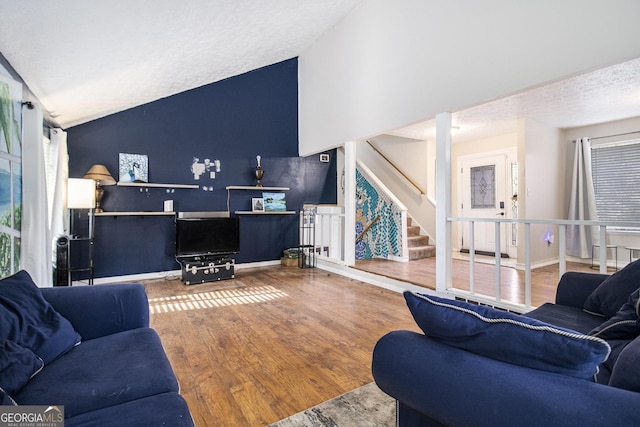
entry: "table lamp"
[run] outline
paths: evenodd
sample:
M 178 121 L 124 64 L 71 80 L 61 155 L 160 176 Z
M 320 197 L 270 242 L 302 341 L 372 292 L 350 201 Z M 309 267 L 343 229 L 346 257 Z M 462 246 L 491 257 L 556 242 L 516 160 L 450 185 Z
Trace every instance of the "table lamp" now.
M 91 167 L 83 177 L 85 179 L 91 179 L 96 182 L 95 195 L 96 204 L 95 209 L 96 213 L 104 211 L 101 208 L 101 202 L 104 195 L 104 191 L 101 186 L 113 185 L 117 183 L 111 175 L 108 170 L 105 166 L 100 164 L 96 164 Z

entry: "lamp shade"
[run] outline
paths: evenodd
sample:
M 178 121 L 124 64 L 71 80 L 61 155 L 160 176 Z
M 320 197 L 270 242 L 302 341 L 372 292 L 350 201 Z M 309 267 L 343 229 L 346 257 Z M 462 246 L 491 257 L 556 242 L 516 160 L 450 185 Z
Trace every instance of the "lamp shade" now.
M 83 177 L 85 179 L 91 179 L 97 181 L 99 185 L 107 186 L 116 184 L 115 180 L 104 165 L 96 164 L 91 167 Z
M 84 209 L 95 208 L 95 203 L 96 185 L 95 181 L 91 179 L 69 178 L 67 186 L 67 207 L 70 209 Z

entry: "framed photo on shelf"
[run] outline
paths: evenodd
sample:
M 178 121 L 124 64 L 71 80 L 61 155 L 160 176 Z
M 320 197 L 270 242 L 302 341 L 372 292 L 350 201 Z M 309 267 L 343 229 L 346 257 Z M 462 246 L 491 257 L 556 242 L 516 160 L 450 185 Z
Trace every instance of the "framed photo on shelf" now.
M 286 211 L 286 204 L 285 193 L 279 193 L 263 192 L 264 208 L 265 212 L 282 212 Z
M 252 211 L 255 212 L 263 212 L 265 211 L 263 198 L 252 198 Z
M 148 183 L 148 155 L 138 154 L 119 153 L 119 181 L 124 182 Z

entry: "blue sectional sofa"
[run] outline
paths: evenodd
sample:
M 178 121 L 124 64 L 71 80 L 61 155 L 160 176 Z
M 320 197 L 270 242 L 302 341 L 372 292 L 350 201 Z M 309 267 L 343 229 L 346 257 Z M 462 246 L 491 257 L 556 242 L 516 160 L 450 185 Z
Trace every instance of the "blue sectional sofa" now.
M 555 304 L 548 303 L 523 316 L 465 302 L 406 292 L 407 303 L 423 334 L 410 331 L 394 331 L 382 337 L 376 345 L 373 353 L 372 370 L 375 381 L 382 390 L 398 401 L 398 426 L 604 426 L 639 426 L 640 421 L 640 265 L 637 261 L 611 276 L 571 272 L 564 274 L 558 286 Z
M 149 326 L 149 307 L 144 287 L 139 284 L 125 284 L 48 288 L 38 289 L 25 271 L 0 280 L 0 344 L 4 351 L 0 351 L 0 397 L 2 405 L 54 405 L 63 407 L 66 427 L 85 426 L 194 426 L 186 401 L 180 396 L 178 383 L 158 335 Z

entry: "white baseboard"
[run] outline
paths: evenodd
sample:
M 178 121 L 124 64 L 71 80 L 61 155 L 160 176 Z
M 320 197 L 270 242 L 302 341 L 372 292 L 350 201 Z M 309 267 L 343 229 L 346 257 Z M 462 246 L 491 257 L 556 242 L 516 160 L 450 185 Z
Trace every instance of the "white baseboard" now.
M 172 271 L 166 271 L 146 273 L 98 278 L 94 279 L 94 284 L 125 283 L 138 282 L 143 280 L 166 279 L 181 279 L 182 274 L 181 270 L 174 270 Z M 241 269 L 280 265 L 281 260 L 273 260 L 271 261 L 252 262 L 250 263 L 235 264 L 235 269 L 241 270 Z M 88 285 L 87 280 L 80 281 L 74 281 L 71 285 L 76 286 Z

